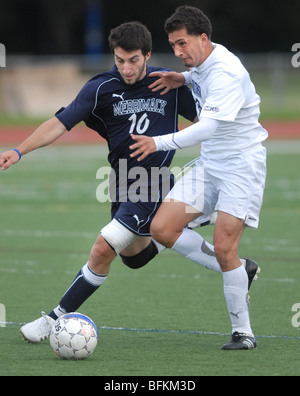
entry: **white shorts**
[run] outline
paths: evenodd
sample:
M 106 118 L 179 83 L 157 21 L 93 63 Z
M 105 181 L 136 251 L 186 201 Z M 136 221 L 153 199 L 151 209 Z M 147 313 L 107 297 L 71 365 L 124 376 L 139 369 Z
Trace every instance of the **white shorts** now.
M 243 220 L 248 227 L 254 228 L 258 228 L 259 222 L 259 216 L 262 204 L 266 178 L 266 150 L 262 145 L 260 150 L 232 158 L 229 163 L 227 160 L 217 161 L 203 161 L 200 157 L 195 166 L 177 182 L 164 201 L 172 199 L 183 202 L 193 208 L 198 212 L 209 215 L 216 211 L 222 211 Z

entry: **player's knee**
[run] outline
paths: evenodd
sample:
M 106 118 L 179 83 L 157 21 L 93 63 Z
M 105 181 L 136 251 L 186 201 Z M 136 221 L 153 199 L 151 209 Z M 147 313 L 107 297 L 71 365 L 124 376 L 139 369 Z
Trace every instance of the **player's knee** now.
M 217 259 L 221 266 L 223 270 L 227 270 L 231 265 L 238 255 L 236 249 L 225 241 L 219 240 L 221 241 L 216 241 L 214 244 L 214 249 L 216 256 Z
M 139 253 L 133 256 L 124 256 L 120 254 L 120 256 L 122 260 L 125 265 L 132 269 L 138 269 L 143 267 L 147 264 L 158 254 L 158 250 L 156 246 L 152 240 L 149 245 L 143 250 Z
M 101 235 L 108 245 L 114 250 L 116 254 L 120 254 L 120 252 L 127 248 L 130 244 L 134 242 L 137 236 L 116 220 L 114 218 L 110 223 L 101 230 Z
M 91 253 L 92 258 L 97 262 L 106 261 L 109 259 L 115 254 L 113 248 L 104 240 L 102 236 L 99 236 L 96 241 L 92 248 Z
M 160 243 L 161 243 L 161 239 L 163 238 L 163 230 L 161 225 L 154 217 L 154 219 L 151 224 L 150 229 L 151 236 L 157 241 Z
M 161 222 L 154 219 L 151 224 L 150 231 L 151 234 L 154 239 L 161 244 L 167 247 L 172 247 L 173 245 L 172 240 L 173 242 L 174 237 L 174 233 L 172 229 L 171 228 L 166 226 Z

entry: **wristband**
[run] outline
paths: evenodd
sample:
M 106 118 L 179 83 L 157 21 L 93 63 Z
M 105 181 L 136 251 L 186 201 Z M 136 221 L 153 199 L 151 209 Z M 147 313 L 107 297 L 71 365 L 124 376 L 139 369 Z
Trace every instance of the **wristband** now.
M 21 160 L 22 156 L 19 150 L 17 149 L 13 149 L 13 151 L 17 152 L 17 153 L 19 156 L 19 160 Z

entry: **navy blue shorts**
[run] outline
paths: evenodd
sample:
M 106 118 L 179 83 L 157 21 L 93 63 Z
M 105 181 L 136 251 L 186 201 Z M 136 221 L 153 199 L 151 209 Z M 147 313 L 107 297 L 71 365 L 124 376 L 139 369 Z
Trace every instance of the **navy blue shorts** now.
M 159 184 L 159 189 L 156 201 L 154 199 L 150 199 L 144 200 L 148 202 L 144 202 L 140 201 L 136 202 L 129 201 L 123 202 L 112 202 L 111 214 L 112 219 L 115 219 L 136 235 L 145 237 L 150 235 L 150 225 L 153 219 L 168 191 L 165 191 L 166 180 Z M 174 176 L 171 174 L 167 184 L 169 184 L 171 189 L 174 185 Z M 150 191 L 151 187 L 149 187 L 149 193 L 148 197 L 150 197 Z

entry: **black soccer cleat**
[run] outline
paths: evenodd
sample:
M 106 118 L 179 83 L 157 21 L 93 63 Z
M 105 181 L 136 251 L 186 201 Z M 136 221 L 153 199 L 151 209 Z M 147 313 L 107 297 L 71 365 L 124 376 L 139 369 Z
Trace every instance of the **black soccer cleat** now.
M 248 275 L 249 281 L 248 286 L 248 290 L 250 290 L 251 285 L 253 281 L 258 279 L 258 275 L 261 271 L 261 270 L 257 263 L 253 260 L 248 258 L 243 258 L 246 260 L 246 264 L 245 268 Z
M 245 334 L 237 332 L 234 333 L 233 333 L 230 341 L 222 347 L 222 350 L 252 350 L 257 348 L 256 338 L 248 336 Z

